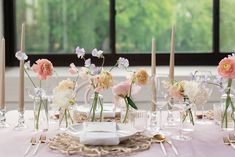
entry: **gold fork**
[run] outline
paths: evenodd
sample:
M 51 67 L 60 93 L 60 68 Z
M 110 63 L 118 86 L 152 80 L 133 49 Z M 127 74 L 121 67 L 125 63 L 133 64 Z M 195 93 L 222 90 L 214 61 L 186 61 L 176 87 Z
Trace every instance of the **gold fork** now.
M 231 145 L 233 149 L 234 148 L 235 150 L 235 144 L 231 142 L 229 138 L 227 137 L 223 137 L 224 144 Z
M 32 146 L 36 144 L 37 142 L 35 137 L 32 137 L 30 141 L 30 143 L 26 150 L 24 154 L 24 156 L 27 155 L 31 147 Z
M 35 149 L 34 150 L 33 154 L 31 155 L 35 155 L 36 154 L 39 147 L 41 143 L 46 143 L 46 135 L 44 135 L 42 134 L 39 139 L 39 141 Z

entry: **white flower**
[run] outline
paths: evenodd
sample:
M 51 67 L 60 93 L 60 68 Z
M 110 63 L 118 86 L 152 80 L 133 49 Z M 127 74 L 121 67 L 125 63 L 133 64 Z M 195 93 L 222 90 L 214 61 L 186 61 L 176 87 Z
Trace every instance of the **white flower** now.
M 16 52 L 15 56 L 17 59 L 21 61 L 22 60 L 27 60 L 28 58 L 28 57 L 25 52 L 19 51 L 17 52 Z
M 83 58 L 85 54 L 85 52 L 84 48 L 80 48 L 79 45 L 76 49 L 75 53 L 76 53 L 78 58 Z
M 85 67 L 90 67 L 91 63 L 91 59 L 89 58 L 90 59 L 86 59 L 85 62 Z
M 57 105 L 59 107 L 64 109 L 68 108 L 71 104 L 71 102 L 73 99 L 74 94 L 73 90 L 69 89 L 63 90 L 62 91 L 60 90 L 56 87 L 53 92 L 54 93 L 53 96 L 53 104 Z
M 128 59 L 127 59 L 120 57 L 117 62 L 118 64 L 118 68 L 119 68 L 123 69 L 128 67 L 129 66 L 129 62 Z
M 184 88 L 184 95 L 188 96 L 188 97 L 191 102 L 195 102 L 196 98 L 196 97 L 200 91 L 199 85 L 200 84 L 194 81 L 185 81 Z
M 103 57 L 103 51 L 101 50 L 97 50 L 96 48 L 92 50 L 92 56 L 100 58 Z
M 209 89 L 207 88 L 200 88 L 200 90 L 195 97 L 195 103 L 194 101 L 195 105 L 204 105 L 207 101 L 209 97 Z
M 38 97 L 42 97 L 46 95 L 46 93 L 44 89 L 40 88 L 34 88 L 34 96 Z

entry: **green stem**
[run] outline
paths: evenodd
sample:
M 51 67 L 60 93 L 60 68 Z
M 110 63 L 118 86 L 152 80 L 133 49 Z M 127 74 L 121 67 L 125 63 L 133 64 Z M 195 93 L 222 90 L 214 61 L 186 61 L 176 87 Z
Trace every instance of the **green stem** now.
M 228 122 L 227 111 L 231 103 L 231 97 L 230 96 L 232 83 L 232 79 L 230 79 L 232 78 L 228 79 L 228 83 L 227 88 L 228 89 L 226 93 L 226 97 L 225 108 L 222 120 L 221 126 L 222 128 L 225 124 L 225 128 L 229 127 L 228 126 Z
M 72 124 L 74 123 L 69 110 L 66 111 L 68 111 L 68 115 L 70 119 Z
M 33 85 L 35 89 L 36 87 L 36 86 L 32 79 L 25 68 L 24 69 L 24 70 L 26 74 Z
M 128 116 L 129 109 L 129 105 L 126 97 L 124 98 L 126 105 L 126 111 L 125 116 L 123 120 L 123 123 L 126 123 Z
M 101 109 L 100 114 L 100 123 L 102 120 L 103 109 L 103 105 L 99 96 L 98 98 Z
M 194 121 L 192 112 L 191 108 L 187 110 L 189 110 L 189 112 L 190 120 L 192 124 L 193 125 L 194 125 Z
M 113 65 L 109 71 L 110 72 L 118 65 L 117 61 L 116 64 L 114 66 Z
M 95 94 L 94 99 L 92 104 L 93 112 L 92 117 L 92 121 L 95 121 L 95 115 L 97 104 L 98 98 L 98 94 L 96 91 Z
M 41 96 L 40 98 L 40 102 L 38 110 L 37 118 L 36 123 L 36 130 L 40 129 L 39 128 L 39 120 L 41 108 L 42 103 L 41 102 Z
M 102 63 L 101 67 L 103 67 L 105 62 L 105 57 L 103 55 L 102 60 L 103 58 Z
M 68 119 L 67 114 L 67 110 L 66 108 L 64 112 L 66 124 L 66 128 L 68 128 Z

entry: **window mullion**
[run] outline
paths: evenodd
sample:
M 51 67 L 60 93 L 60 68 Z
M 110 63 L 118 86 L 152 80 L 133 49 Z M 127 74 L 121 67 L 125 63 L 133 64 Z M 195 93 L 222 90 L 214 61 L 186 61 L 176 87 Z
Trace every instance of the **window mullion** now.
M 220 51 L 220 1 L 218 0 L 213 0 L 213 53 L 219 53 Z

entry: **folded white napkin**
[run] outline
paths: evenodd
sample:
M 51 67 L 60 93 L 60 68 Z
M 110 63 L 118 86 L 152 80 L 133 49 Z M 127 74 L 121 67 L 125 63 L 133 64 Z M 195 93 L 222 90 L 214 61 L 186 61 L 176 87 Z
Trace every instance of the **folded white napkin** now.
M 118 145 L 120 141 L 119 140 L 119 139 L 116 128 L 116 123 L 112 122 L 84 122 L 83 125 L 83 132 L 80 136 L 80 142 L 81 144 L 94 145 Z

